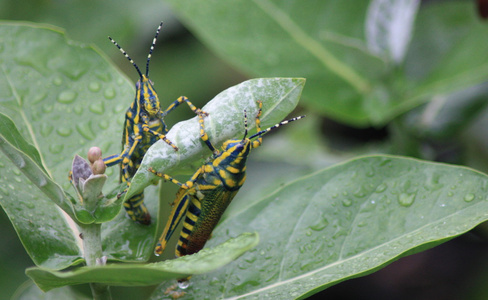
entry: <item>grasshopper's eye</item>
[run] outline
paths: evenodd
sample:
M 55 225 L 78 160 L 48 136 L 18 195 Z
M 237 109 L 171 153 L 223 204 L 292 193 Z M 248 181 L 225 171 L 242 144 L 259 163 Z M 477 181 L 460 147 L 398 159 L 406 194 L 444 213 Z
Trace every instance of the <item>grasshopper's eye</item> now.
M 139 79 L 136 83 L 136 88 L 138 91 L 141 87 L 141 83 Z

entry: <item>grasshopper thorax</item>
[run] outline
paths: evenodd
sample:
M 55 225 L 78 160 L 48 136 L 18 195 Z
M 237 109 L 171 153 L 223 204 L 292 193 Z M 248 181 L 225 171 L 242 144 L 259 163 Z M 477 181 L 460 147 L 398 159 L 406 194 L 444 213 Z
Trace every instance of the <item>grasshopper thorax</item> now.
M 137 81 L 136 86 L 138 97 L 140 102 L 140 106 L 147 112 L 149 117 L 153 117 L 160 113 L 160 104 L 158 96 L 154 88 L 151 80 L 147 76 L 143 74 L 139 80 Z

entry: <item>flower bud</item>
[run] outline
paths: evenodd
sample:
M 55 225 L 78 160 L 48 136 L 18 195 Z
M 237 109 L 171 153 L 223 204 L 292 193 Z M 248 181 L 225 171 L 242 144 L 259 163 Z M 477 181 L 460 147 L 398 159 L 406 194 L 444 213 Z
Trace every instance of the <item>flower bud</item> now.
M 91 164 L 92 164 L 98 160 L 102 157 L 102 152 L 100 148 L 98 147 L 91 147 L 88 151 L 87 157 Z
M 104 174 L 106 169 L 106 166 L 103 160 L 103 159 L 100 158 L 94 162 L 93 163 L 91 167 L 92 167 L 93 174 Z

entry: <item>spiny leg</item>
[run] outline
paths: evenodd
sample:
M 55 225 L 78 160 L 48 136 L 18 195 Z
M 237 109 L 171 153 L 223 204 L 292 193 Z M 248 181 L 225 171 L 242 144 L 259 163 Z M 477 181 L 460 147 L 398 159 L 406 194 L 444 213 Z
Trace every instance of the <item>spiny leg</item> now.
M 156 132 L 149 127 L 149 121 L 147 117 L 144 117 L 142 120 L 144 121 L 140 124 L 139 125 L 143 131 L 147 133 L 151 133 L 152 135 L 156 136 L 170 146 L 173 147 L 174 150 L 177 151 L 179 150 L 177 146 L 167 138 L 164 134 Z
M 182 103 L 185 102 L 195 114 L 200 115 L 198 116 L 203 115 L 208 116 L 208 113 L 200 109 L 195 106 L 189 101 L 187 97 L 183 96 L 181 96 L 171 104 L 168 107 L 163 113 L 164 116 L 168 114 Z
M 212 145 L 209 139 L 207 132 L 205 131 L 204 122 L 204 117 L 201 115 L 199 115 L 199 119 L 200 131 L 200 137 L 203 142 L 207 145 L 210 150 L 214 155 L 218 155 L 219 151 Z

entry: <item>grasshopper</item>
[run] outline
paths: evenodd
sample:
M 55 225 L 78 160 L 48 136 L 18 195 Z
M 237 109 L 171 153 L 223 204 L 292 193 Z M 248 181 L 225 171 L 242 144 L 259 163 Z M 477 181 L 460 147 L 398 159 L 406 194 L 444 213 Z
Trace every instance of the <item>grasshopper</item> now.
M 157 30 L 151 45 L 146 64 L 146 71 L 143 75 L 137 65 L 121 47 L 109 36 L 110 41 L 119 49 L 135 68 L 139 75 L 139 79 L 136 83 L 136 94 L 133 102 L 126 112 L 122 140 L 122 152 L 105 158 L 103 160 L 107 167 L 120 164 L 120 181 L 125 182 L 129 185 L 132 178 L 140 166 L 142 159 L 149 147 L 159 140 L 162 140 L 177 151 L 178 147 L 165 136 L 168 130 L 163 118 L 180 104 L 184 102 L 189 106 L 192 111 L 201 116 L 207 115 L 205 112 L 195 107 L 186 97 L 182 96 L 177 99 L 165 110 L 161 110 L 158 96 L 153 86 L 153 82 L 148 78 L 150 59 L 156 43 L 156 41 L 162 26 L 162 21 Z M 124 207 L 127 213 L 131 219 L 142 224 L 149 225 L 151 222 L 151 217 L 146 207 L 143 202 L 144 198 L 143 191 L 125 202 Z
M 262 142 L 262 136 L 268 132 L 281 126 L 305 117 L 301 116 L 284 121 L 262 131 L 260 125 L 260 119 L 262 108 L 262 102 L 258 101 L 259 110 L 255 120 L 257 133 L 247 138 L 248 131 L 246 111 L 244 111 L 244 137 L 240 140 L 231 139 L 223 143 L 222 151 L 217 150 L 211 143 L 205 130 L 203 116 L 199 115 L 200 133 L 201 139 L 213 153 L 210 161 L 201 166 L 187 182 L 182 183 L 168 175 L 161 173 L 149 168 L 152 173 L 176 184 L 180 187 L 177 193 L 169 219 L 155 249 L 155 254 L 160 255 L 166 247 L 168 241 L 186 212 L 186 216 L 176 249 L 175 253 L 177 257 L 193 254 L 201 250 L 210 237 L 213 230 L 219 221 L 223 213 L 244 183 L 246 179 L 246 161 L 251 150 L 260 146 Z

